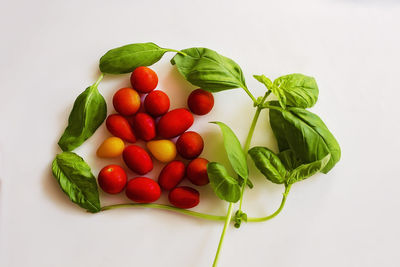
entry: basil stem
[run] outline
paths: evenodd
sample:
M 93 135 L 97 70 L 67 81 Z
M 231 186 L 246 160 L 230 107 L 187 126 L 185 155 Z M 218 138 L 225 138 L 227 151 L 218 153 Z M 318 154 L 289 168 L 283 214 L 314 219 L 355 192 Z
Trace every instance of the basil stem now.
M 267 98 L 271 93 L 271 92 L 272 91 L 268 90 L 263 97 L 260 103 L 257 107 L 255 115 L 254 115 L 252 123 L 249 130 L 248 136 L 247 136 L 244 148 L 244 152 L 246 156 L 248 155 L 248 151 L 250 146 L 251 140 L 253 136 L 254 132 L 260 113 L 263 108 L 262 106 L 265 101 Z M 239 206 L 239 212 L 241 212 L 242 204 L 243 200 L 243 196 L 245 188 L 246 183 L 247 181 L 247 177 L 244 181 L 242 186 L 240 199 Z
M 222 233 L 220 239 L 218 247 L 216 253 L 213 263 L 212 267 L 216 267 L 218 262 L 220 251 L 221 250 L 224 239 L 228 225 L 229 225 L 231 220 L 233 208 L 233 204 L 234 203 L 230 202 L 228 208 L 227 214 L 225 220 L 225 221 Z M 245 183 L 244 184 L 245 186 Z
M 248 222 L 261 222 L 269 220 L 273 218 L 279 214 L 282 210 L 284 206 L 292 184 L 287 184 L 289 185 L 285 185 L 285 191 L 283 194 L 282 200 L 280 205 L 278 209 L 273 213 L 270 215 L 264 217 L 256 218 L 248 218 Z
M 123 204 L 116 204 L 102 207 L 100 211 L 103 211 L 120 208 L 135 207 L 148 208 L 152 208 L 166 210 L 172 211 L 191 216 L 208 220 L 219 221 L 224 221 L 226 218 L 226 216 L 222 216 L 206 214 L 178 208 L 168 205 L 149 203 L 127 203 Z

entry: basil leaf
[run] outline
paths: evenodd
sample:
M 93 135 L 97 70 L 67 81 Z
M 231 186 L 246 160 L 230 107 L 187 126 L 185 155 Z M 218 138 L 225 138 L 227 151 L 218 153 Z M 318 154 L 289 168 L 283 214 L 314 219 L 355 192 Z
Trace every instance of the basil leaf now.
M 248 179 L 248 170 L 246 156 L 244 152 L 238 139 L 232 130 L 225 124 L 221 122 L 210 122 L 216 124 L 220 127 L 222 132 L 224 141 L 224 146 L 227 153 L 228 158 L 235 172 L 244 179 Z
M 273 85 L 272 81 L 264 75 L 253 75 L 254 78 L 261 83 L 263 83 L 266 87 L 266 88 L 270 90 L 272 89 L 272 85 Z
M 254 185 L 249 178 L 246 180 L 246 184 L 251 190 L 254 186 Z M 238 176 L 239 185 L 242 186 L 244 182 L 244 179 L 242 177 Z
M 280 105 L 284 108 L 286 108 L 286 105 L 295 107 L 306 108 L 312 107 L 317 101 L 319 92 L 317 84 L 314 78 L 302 74 L 294 73 L 296 74 L 291 74 L 280 77 L 274 80 L 271 90 L 278 98 Z
M 288 184 L 292 184 L 299 181 L 303 180 L 323 170 L 329 161 L 331 156 L 328 153 L 323 159 L 315 161 L 311 163 L 303 164 L 299 166 L 295 169 L 291 171 L 290 176 L 287 182 Z
M 67 194 L 71 201 L 77 204 L 88 211 L 94 213 L 99 212 L 101 208 L 100 206 L 99 195 L 96 180 L 87 163 L 78 155 L 72 152 L 62 152 L 64 153 L 58 154 L 52 164 L 52 169 L 53 175 L 57 180 L 64 193 Z
M 102 73 L 119 74 L 132 72 L 136 68 L 140 66 L 149 66 L 159 61 L 166 52 L 172 50 L 162 48 L 157 45 L 153 43 L 149 42 L 150 43 L 139 43 L 131 44 L 116 48 L 110 50 L 100 58 L 99 67 Z
M 68 120 L 68 125 L 60 139 L 58 144 L 63 151 L 71 151 L 79 146 L 92 135 L 103 122 L 105 120 L 107 113 L 107 108 L 106 103 L 103 97 L 99 92 L 97 88 L 97 83 L 87 88 L 83 93 L 81 93 L 76 99 Z
M 288 171 L 291 171 L 296 168 L 302 164 L 301 159 L 296 156 L 296 155 L 292 150 L 288 149 L 277 154 L 283 164 Z
M 290 148 L 302 162 L 314 162 L 322 159 L 328 154 L 332 154 L 329 161 L 322 171 L 324 173 L 328 173 L 340 159 L 341 153 L 340 147 L 335 138 L 320 118 L 315 114 L 304 109 L 291 107 L 286 110 L 279 110 L 271 109 L 269 113 L 271 126 L 275 136 L 277 138 L 279 150 L 284 151 Z
M 230 176 L 224 166 L 216 162 L 211 162 L 207 164 L 207 171 L 211 186 L 218 197 L 223 200 L 230 202 L 237 202 L 240 198 L 240 187 L 238 181 Z
M 288 172 L 278 156 L 272 151 L 265 147 L 254 147 L 248 151 L 250 155 L 259 171 L 269 180 L 274 183 L 279 184 L 285 183 Z
M 190 48 L 182 50 L 182 52 L 188 55 L 176 54 L 172 59 L 170 63 L 177 66 L 179 72 L 192 84 L 198 86 L 207 91 L 214 92 L 237 88 L 246 88 L 245 79 L 241 69 L 237 63 L 230 59 L 219 54 L 211 49 L 203 48 Z

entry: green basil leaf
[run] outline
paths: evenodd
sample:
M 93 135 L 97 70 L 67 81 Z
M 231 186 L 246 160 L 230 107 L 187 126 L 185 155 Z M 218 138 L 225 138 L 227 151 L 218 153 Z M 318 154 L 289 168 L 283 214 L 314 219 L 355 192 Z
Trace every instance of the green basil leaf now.
M 210 122 L 216 124 L 220 127 L 222 132 L 224 141 L 224 146 L 227 153 L 228 158 L 235 172 L 244 179 L 248 179 L 248 168 L 247 163 L 246 156 L 244 152 L 238 139 L 232 130 L 225 124 L 221 122 Z
M 314 78 L 302 74 L 294 73 L 296 74 L 291 74 L 280 77 L 274 80 L 271 90 L 278 98 L 280 105 L 284 108 L 286 108 L 286 105 L 295 107 L 306 108 L 312 107 L 317 101 L 319 92 L 317 84 Z
M 240 198 L 240 187 L 238 181 L 230 176 L 224 166 L 216 162 L 210 162 L 207 166 L 207 171 L 211 186 L 218 197 L 223 200 L 230 202 L 237 202 Z
M 246 180 L 246 184 L 251 190 L 254 186 L 254 185 L 249 178 Z M 244 179 L 242 177 L 238 176 L 239 185 L 242 186 L 244 182 Z
M 329 161 L 331 156 L 328 153 L 323 159 L 315 161 L 311 163 L 303 164 L 299 166 L 295 169 L 290 172 L 289 178 L 287 182 L 288 184 L 292 184 L 299 181 L 303 180 L 323 170 Z
M 288 149 L 278 153 L 277 155 L 288 171 L 291 171 L 301 165 L 302 163 L 301 159 L 298 157 L 296 155 L 292 150 Z
M 328 154 L 332 154 L 329 161 L 322 171 L 324 173 L 328 173 L 340 159 L 341 153 L 340 147 L 335 138 L 320 118 L 315 114 L 304 109 L 291 107 L 286 110 L 279 110 L 271 109 L 269 113 L 271 126 L 278 142 L 278 146 L 280 151 L 291 149 L 301 161 L 307 163 L 317 161 L 322 159 Z
M 86 89 L 85 91 L 78 96 L 74 103 L 73 108 L 69 116 L 68 125 L 60 139 L 58 144 L 63 151 L 71 151 L 79 146 L 92 135 L 103 122 L 105 120 L 107 113 L 107 107 L 103 96 L 99 92 L 97 88 L 97 84 L 94 84 Z
M 153 43 L 149 42 L 150 43 L 139 43 L 131 44 L 109 50 L 108 52 L 101 57 L 99 65 L 100 70 L 104 73 L 117 74 L 127 73 L 131 72 L 136 68 L 140 66 L 149 66 L 159 61 L 166 52 L 172 50 L 168 49 L 162 48 L 157 45 Z
M 270 90 L 272 89 L 272 85 L 273 85 L 272 81 L 264 75 L 253 75 L 254 78 L 261 83 L 263 83 L 266 87 L 266 88 Z
M 250 155 L 259 171 L 269 180 L 274 183 L 279 184 L 285 183 L 288 173 L 285 167 L 282 163 L 279 157 L 272 151 L 265 147 L 254 147 L 248 151 Z
M 211 49 L 203 48 L 190 48 L 182 50 L 182 52 L 188 55 L 176 54 L 171 61 L 172 64 L 177 66 L 178 71 L 192 84 L 198 86 L 207 91 L 214 92 L 237 88 L 244 88 L 246 87 L 244 75 L 239 65 L 232 60 L 219 54 Z
M 96 180 L 87 163 L 78 155 L 72 152 L 64 152 L 57 155 L 52 164 L 52 169 L 53 175 L 57 180 L 62 189 L 72 201 L 88 211 L 94 213 L 99 212 L 101 208 L 100 206 L 99 195 Z

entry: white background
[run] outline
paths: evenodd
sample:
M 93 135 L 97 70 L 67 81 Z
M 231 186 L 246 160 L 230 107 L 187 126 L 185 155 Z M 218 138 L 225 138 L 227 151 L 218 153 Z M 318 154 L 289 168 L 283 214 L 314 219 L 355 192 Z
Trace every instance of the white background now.
M 222 228 L 221 223 L 198 220 L 164 211 L 140 209 L 125 209 L 89 214 L 70 202 L 51 175 L 50 164 L 58 150 L 57 144 L 75 97 L 96 79 L 98 58 L 109 49 L 130 43 L 153 41 L 161 46 L 178 49 L 199 46 L 209 47 L 235 60 L 243 69 L 250 89 L 256 96 L 264 94 L 264 87 L 252 78 L 253 74 L 264 74 L 273 79 L 285 74 L 299 72 L 316 77 L 320 90 L 319 102 L 312 110 L 320 115 L 337 138 L 342 148 L 342 159 L 329 174 L 316 176 L 293 186 L 285 208 L 279 216 L 269 222 L 243 225 L 241 229 L 229 228 L 222 252 L 219 266 L 271 266 L 278 267 L 323 266 L 400 266 L 398 253 L 400 233 L 399 161 L 400 139 L 399 101 L 400 53 L 400 3 L 394 0 L 254 1 L 51 1 L 2 1 L 0 17 L 0 266 L 187 266 L 202 267 L 211 265 Z M 216 126 L 206 123 L 212 120 L 224 121 L 236 131 L 240 139 L 244 141 L 254 110 L 245 93 L 238 89 L 215 94 L 215 107 L 209 115 L 197 118 L 193 128 L 204 136 L 206 146 L 202 156 L 227 163 L 222 149 L 222 139 Z M 250 217 L 261 216 L 273 212 L 279 204 L 283 188 L 266 181 L 251 164 L 250 169 L 256 188 L 246 191 L 244 207 Z M 170 95 L 173 108 L 185 106 L 186 97 L 194 87 L 184 81 L 169 63 L 171 52 L 153 67 L 159 75 L 159 87 Z M 87 160 L 96 176 L 102 166 L 119 160 L 100 160 L 95 157 L 95 149 L 108 134 L 104 125 L 77 152 Z M 200 188 L 202 203 L 194 210 L 223 215 L 228 205 L 215 197 L 209 187 Z M 276 144 L 269 128 L 267 112 L 262 112 L 252 144 L 265 145 L 275 149 Z M 128 75 L 106 77 L 99 88 L 108 101 L 109 112 L 114 112 L 110 100 L 116 89 L 129 85 Z M 123 194 L 109 197 L 101 193 L 102 204 L 128 202 Z M 156 178 L 160 166 L 148 176 Z M 167 202 L 164 194 L 160 202 Z

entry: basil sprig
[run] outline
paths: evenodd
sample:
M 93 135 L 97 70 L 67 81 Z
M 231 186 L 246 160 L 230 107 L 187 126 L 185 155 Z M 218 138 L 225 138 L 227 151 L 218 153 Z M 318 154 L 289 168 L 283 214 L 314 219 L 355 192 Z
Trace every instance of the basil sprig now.
M 328 154 L 320 160 L 315 161 L 310 163 L 303 163 L 298 165 L 290 160 L 288 166 L 285 165 L 277 155 L 266 147 L 254 147 L 249 150 L 249 154 L 254 162 L 259 171 L 269 180 L 274 183 L 279 184 L 283 184 L 288 185 L 305 179 L 323 170 L 329 161 L 331 156 L 332 155 Z M 293 166 L 297 166 L 296 167 L 292 169 Z
M 207 164 L 207 171 L 211 186 L 217 196 L 221 199 L 229 202 L 233 202 L 233 203 L 238 201 L 240 197 L 240 186 L 238 180 L 229 175 L 226 169 L 222 164 L 215 162 L 211 162 Z
M 98 189 L 96 180 L 88 164 L 78 155 L 72 152 L 64 152 L 57 155 L 52 164 L 52 169 L 53 175 L 57 180 L 60 186 L 64 192 L 72 201 L 88 211 L 94 213 L 99 212 L 101 208 L 100 205 Z
M 321 119 L 316 114 L 301 108 L 291 107 L 285 110 L 271 109 L 269 113 L 271 126 L 278 143 L 279 151 L 284 151 L 288 149 L 292 150 L 295 155 L 303 161 L 301 162 L 309 163 L 323 159 L 327 154 L 331 155 L 329 162 L 326 165 L 320 172 L 328 173 L 340 159 L 341 155 L 341 149 L 336 139 Z M 271 102 L 271 104 L 276 106 L 277 102 Z
M 207 48 L 196 47 L 182 50 L 183 54 L 176 54 L 171 61 L 172 64 L 177 66 L 178 71 L 185 77 L 185 79 L 194 85 L 198 86 L 205 90 L 212 92 L 217 92 L 230 89 L 239 88 L 246 88 L 245 78 L 241 69 L 238 64 L 231 59 L 219 54 L 215 51 Z
M 317 102 L 318 98 L 319 90 L 316 82 L 314 78 L 301 74 L 296 73 L 279 77 L 272 83 L 270 79 L 263 75 L 254 75 L 254 78 L 265 85 L 278 99 L 280 104 L 284 109 L 288 104 L 288 106 L 304 108 L 310 108 Z
M 229 202 L 237 202 L 240 198 L 240 188 L 241 184 L 244 180 L 248 181 L 249 188 L 253 186 L 248 179 L 248 169 L 246 156 L 237 137 L 232 130 L 225 124 L 221 122 L 211 122 L 219 126 L 223 135 L 224 147 L 231 165 L 233 169 L 238 176 L 236 179 L 230 176 L 224 166 L 221 164 L 214 162 L 209 163 L 207 167 L 207 171 L 210 181 L 211 186 L 218 197 Z
M 174 52 L 179 52 L 173 49 L 162 48 L 155 44 L 150 42 L 146 43 L 139 43 L 131 44 L 116 48 L 110 50 L 100 58 L 99 67 L 101 72 L 105 73 L 116 74 L 120 74 L 132 72 L 136 68 L 140 66 L 148 66 L 152 65 L 160 60 L 165 53 L 169 51 Z
M 102 75 L 97 82 L 89 87 L 77 97 L 74 103 L 73 108 L 69 116 L 68 125 L 65 130 L 58 143 L 58 144 L 63 151 L 71 151 L 78 147 L 86 140 L 93 135 L 93 134 L 106 118 L 107 114 L 107 107 L 103 96 L 99 92 L 97 87 L 102 77 Z

